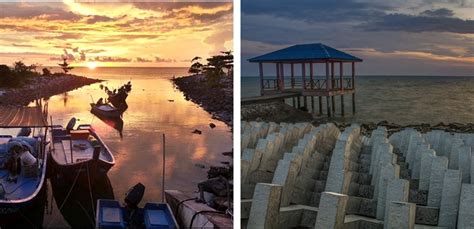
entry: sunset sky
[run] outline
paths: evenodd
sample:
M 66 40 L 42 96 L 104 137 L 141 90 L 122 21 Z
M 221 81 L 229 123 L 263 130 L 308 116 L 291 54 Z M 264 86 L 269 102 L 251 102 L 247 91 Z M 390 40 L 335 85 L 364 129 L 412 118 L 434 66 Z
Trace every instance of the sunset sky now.
M 224 51 L 233 49 L 232 28 L 232 3 L 228 2 L 160 3 L 153 2 L 103 3 L 78 3 L 72 0 L 66 0 L 61 3 L 0 3 L 0 64 L 10 65 L 15 61 L 22 60 L 27 64 L 38 64 L 46 66 L 56 66 L 61 60 L 62 54 L 68 57 L 73 66 L 136 66 L 140 67 L 161 66 L 189 66 L 191 59 L 195 56 L 207 57 Z
M 242 75 L 253 76 L 258 75 L 258 64 L 250 63 L 246 60 L 264 53 L 296 44 L 307 43 L 323 43 L 332 47 L 343 50 L 362 58 L 365 61 L 357 66 L 358 74 L 383 75 L 464 75 L 474 76 L 474 0 L 327 0 L 260 0 L 256 1 L 242 0 Z

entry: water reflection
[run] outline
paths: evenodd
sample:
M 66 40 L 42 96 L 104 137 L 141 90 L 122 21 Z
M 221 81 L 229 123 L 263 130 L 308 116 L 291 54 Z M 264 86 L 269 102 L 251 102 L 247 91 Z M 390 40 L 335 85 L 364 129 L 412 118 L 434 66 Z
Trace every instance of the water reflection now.
M 65 125 L 71 117 L 75 117 L 79 120 L 79 124 L 91 124 L 111 150 L 116 160 L 116 164 L 111 169 L 108 174 L 114 195 L 118 200 L 122 201 L 127 190 L 139 181 L 146 186 L 146 193 L 141 203 L 154 202 L 161 199 L 162 161 L 163 148 L 162 133 L 166 134 L 166 154 L 165 189 L 176 189 L 191 193 L 197 189 L 197 182 L 206 179 L 206 171 L 193 165 L 200 164 L 207 166 L 219 165 L 221 161 L 231 160 L 220 153 L 232 150 L 232 135 L 229 128 L 224 123 L 212 119 L 211 115 L 192 102 L 186 100 L 181 92 L 175 89 L 170 79 L 174 75 L 186 75 L 187 69 L 172 68 L 136 69 L 127 68 L 115 69 L 96 69 L 92 74 L 87 69 L 83 72 L 78 68 L 73 70 L 73 74 L 77 74 L 105 79 L 106 81 L 68 92 L 66 105 L 62 94 L 49 98 L 49 113 L 53 118 L 53 124 Z M 104 87 L 117 88 L 128 82 L 132 78 L 133 88 L 127 99 L 128 107 L 121 120 L 112 120 L 100 118 L 90 112 L 91 96 L 97 99 L 104 95 Z M 53 221 L 52 226 L 67 226 L 73 222 L 64 215 L 64 222 L 60 221 L 62 211 L 56 210 L 50 215 L 45 215 L 45 226 Z M 91 203 L 85 201 L 79 201 L 86 209 L 91 207 Z M 202 131 L 201 135 L 190 133 L 196 129 Z M 218 126 L 212 129 L 208 126 L 210 122 L 214 123 Z M 58 199 L 53 208 L 62 203 Z M 80 211 L 81 207 L 76 203 L 76 211 Z M 58 192 L 63 192 L 68 188 L 64 188 Z M 86 226 L 87 218 L 82 223 Z
M 96 181 L 92 187 L 78 185 L 79 183 L 74 184 L 72 181 L 65 181 L 52 176 L 50 179 L 52 189 L 52 193 L 62 215 L 69 225 L 73 228 L 95 228 L 95 213 L 96 203 L 98 199 L 114 199 L 113 189 L 110 181 L 107 176 L 96 178 Z
M 95 114 L 92 112 L 90 113 L 92 113 L 99 119 L 104 123 L 109 126 L 118 131 L 120 138 L 123 139 L 123 134 L 124 122 L 122 118 L 108 118 Z

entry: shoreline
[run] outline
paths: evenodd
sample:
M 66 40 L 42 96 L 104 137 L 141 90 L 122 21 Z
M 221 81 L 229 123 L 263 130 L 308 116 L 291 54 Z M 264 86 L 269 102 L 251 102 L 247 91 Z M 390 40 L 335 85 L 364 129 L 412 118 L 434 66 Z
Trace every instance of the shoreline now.
M 337 119 L 341 117 L 331 118 L 323 117 L 319 118 L 315 118 L 310 114 L 304 111 L 295 108 L 283 102 L 268 102 L 262 103 L 241 106 L 241 121 L 259 121 L 280 123 L 285 122 L 290 123 L 309 122 L 317 126 L 326 123 L 334 123 L 341 131 L 348 127 L 353 123 L 357 123 L 352 121 L 344 122 Z M 386 128 L 389 135 L 405 128 L 411 128 L 415 129 L 421 133 L 425 133 L 434 130 L 440 130 L 451 133 L 474 133 L 474 123 L 457 123 L 459 122 L 445 123 L 441 122 L 436 124 L 424 123 L 399 124 L 382 120 L 377 123 L 373 122 L 366 122 L 358 123 L 361 127 L 362 131 L 365 135 L 368 135 L 379 126 L 382 126 Z
M 38 76 L 33 78 L 23 86 L 16 88 L 0 88 L 1 93 L 0 96 L 0 106 L 26 106 L 36 99 L 42 99 L 47 98 L 83 87 L 89 85 L 103 81 L 103 80 L 88 78 L 83 76 L 79 76 L 71 74 L 57 74 L 59 73 L 49 76 Z
M 226 76 L 222 77 L 220 81 L 221 87 L 210 87 L 204 79 L 203 75 L 192 75 L 188 76 L 184 76 L 172 79 L 177 88 L 182 91 L 186 99 L 196 103 L 206 111 L 211 114 L 213 119 L 216 119 L 225 123 L 232 128 L 233 126 L 233 79 Z

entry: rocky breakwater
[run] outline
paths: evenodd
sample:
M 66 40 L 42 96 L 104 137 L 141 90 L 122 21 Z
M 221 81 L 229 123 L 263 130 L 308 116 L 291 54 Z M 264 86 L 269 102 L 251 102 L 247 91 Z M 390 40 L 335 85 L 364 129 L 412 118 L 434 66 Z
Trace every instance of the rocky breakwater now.
M 190 76 L 186 76 L 172 79 L 179 90 L 183 92 L 186 99 L 200 105 L 203 109 L 212 114 L 213 118 L 225 122 L 227 125 L 232 126 L 233 114 L 233 78 L 225 76 L 221 78 L 217 86 L 210 86 L 203 75 L 194 75 Z
M 50 76 L 40 76 L 31 78 L 29 81 L 22 86 L 17 88 L 0 88 L 1 91 L 0 96 L 0 105 L 20 105 L 24 106 L 37 99 L 46 98 L 63 93 L 88 85 L 103 81 L 101 80 L 88 78 L 86 77 L 69 74 L 59 74 L 57 73 Z

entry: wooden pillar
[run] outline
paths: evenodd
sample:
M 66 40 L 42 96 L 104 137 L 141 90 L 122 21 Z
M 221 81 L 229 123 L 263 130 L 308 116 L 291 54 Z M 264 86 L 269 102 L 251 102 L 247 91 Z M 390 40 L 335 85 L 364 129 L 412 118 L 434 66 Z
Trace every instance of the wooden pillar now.
M 326 101 L 327 109 L 327 113 L 328 117 L 331 117 L 331 110 L 330 105 L 329 96 L 326 96 Z
M 322 115 L 323 114 L 322 107 L 322 96 L 318 96 L 319 104 L 319 115 Z
M 311 84 L 310 88 L 312 89 L 314 88 L 313 73 L 313 63 L 310 63 L 310 82 L 311 82 L 310 86 Z
M 353 113 L 354 115 L 356 111 L 355 104 L 355 62 L 352 62 L 352 87 L 353 91 L 352 96 L 352 103 Z
M 344 90 L 343 73 L 343 62 L 340 62 L 340 84 L 341 96 L 340 100 L 341 98 L 341 115 L 344 116 Z
M 305 91 L 306 87 L 306 72 L 305 63 L 302 63 L 302 75 L 303 91 Z
M 300 100 L 300 96 L 297 96 L 297 108 L 299 109 L 301 107 Z
M 293 89 L 295 85 L 294 72 L 294 65 L 295 64 L 291 63 L 291 86 Z
M 329 62 L 326 62 L 326 90 L 329 91 L 330 87 L 329 72 Z
M 303 105 L 304 103 L 304 107 L 307 111 L 308 108 L 307 103 L 307 96 L 303 96 L 304 101 Z
M 311 96 L 311 113 L 315 113 L 314 108 L 314 96 Z
M 340 98 L 341 96 L 341 115 L 344 116 L 344 112 L 345 114 L 344 109 L 344 94 L 341 94 Z
M 285 88 L 285 84 L 284 73 L 284 63 L 280 63 L 280 70 L 281 74 L 280 72 L 281 80 L 281 90 L 282 92 Z
M 275 89 L 279 90 L 280 88 L 280 74 L 279 63 L 276 63 L 276 78 L 277 88 Z
M 335 77 L 334 68 L 334 62 L 331 62 L 331 89 L 335 89 L 335 82 L 334 75 Z M 335 115 L 335 100 L 334 96 L 335 95 L 331 96 L 331 104 L 332 106 L 331 105 L 333 115 Z
M 260 84 L 260 94 L 263 95 L 264 88 L 263 75 L 263 63 L 259 62 L 259 68 Z
M 294 108 L 296 104 L 295 103 L 295 97 L 292 97 L 292 104 Z

